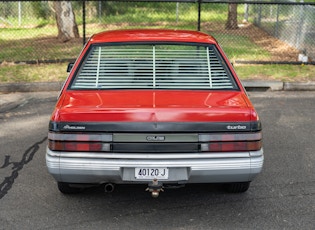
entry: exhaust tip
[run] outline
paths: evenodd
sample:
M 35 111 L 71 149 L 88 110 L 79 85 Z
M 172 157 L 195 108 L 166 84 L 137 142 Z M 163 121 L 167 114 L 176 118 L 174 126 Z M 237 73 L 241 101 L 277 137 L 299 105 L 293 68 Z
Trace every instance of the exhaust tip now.
M 105 193 L 110 193 L 114 191 L 115 186 L 111 183 L 107 183 L 106 185 L 105 183 L 104 189 Z

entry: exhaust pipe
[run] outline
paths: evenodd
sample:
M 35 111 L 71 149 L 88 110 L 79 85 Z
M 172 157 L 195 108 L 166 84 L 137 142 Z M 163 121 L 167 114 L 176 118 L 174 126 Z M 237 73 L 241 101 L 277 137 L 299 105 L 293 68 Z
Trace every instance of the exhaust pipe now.
M 106 185 L 105 183 L 104 189 L 105 193 L 110 193 L 114 191 L 115 186 L 111 183 L 107 183 Z

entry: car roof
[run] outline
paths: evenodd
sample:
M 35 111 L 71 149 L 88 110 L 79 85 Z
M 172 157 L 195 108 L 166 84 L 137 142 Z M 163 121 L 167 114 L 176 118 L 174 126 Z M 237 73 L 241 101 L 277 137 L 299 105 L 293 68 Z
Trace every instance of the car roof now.
M 91 37 L 90 42 L 91 43 L 117 42 L 148 42 L 152 41 L 157 42 L 155 41 L 166 42 L 185 42 L 204 43 L 217 44 L 216 40 L 212 36 L 202 32 L 186 30 L 181 30 L 159 29 L 129 29 L 125 30 L 115 30 L 107 31 L 96 34 Z

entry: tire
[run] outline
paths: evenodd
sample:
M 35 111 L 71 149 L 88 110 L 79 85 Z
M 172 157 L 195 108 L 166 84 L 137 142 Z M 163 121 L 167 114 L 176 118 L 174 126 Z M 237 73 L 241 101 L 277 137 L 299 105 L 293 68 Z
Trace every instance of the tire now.
M 234 193 L 243 193 L 247 191 L 250 185 L 250 182 L 238 182 L 236 183 L 232 183 L 226 184 L 226 188 L 227 192 Z
M 71 187 L 69 183 L 62 182 L 58 182 L 58 188 L 61 193 L 66 194 L 75 194 L 81 192 L 81 188 L 75 187 Z

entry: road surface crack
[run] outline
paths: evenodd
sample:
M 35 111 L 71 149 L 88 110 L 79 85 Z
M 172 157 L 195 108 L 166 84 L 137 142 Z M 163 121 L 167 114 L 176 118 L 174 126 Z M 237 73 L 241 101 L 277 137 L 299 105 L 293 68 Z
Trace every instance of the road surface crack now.
M 18 177 L 19 173 L 19 171 L 23 169 L 24 165 L 28 164 L 33 158 L 35 154 L 38 150 L 41 144 L 46 141 L 47 137 L 46 137 L 41 140 L 42 141 L 37 142 L 26 150 L 23 155 L 21 161 L 17 162 L 11 162 L 10 159 L 10 155 L 6 155 L 4 161 L 5 162 L 1 165 L 0 169 L 8 168 L 11 164 L 12 166 L 12 170 L 13 170 L 10 176 L 6 177 L 5 178 L 0 184 L 0 199 L 2 199 L 8 192 L 12 187 L 16 178 Z

